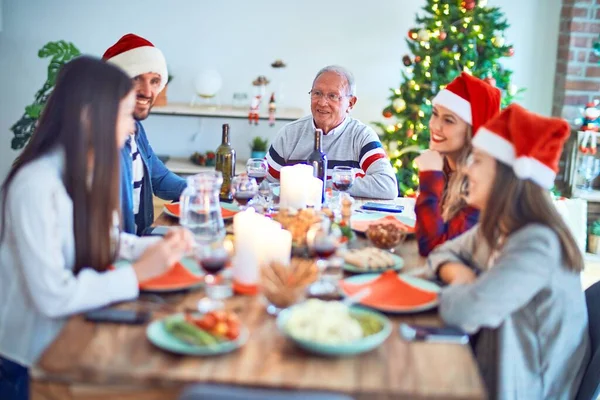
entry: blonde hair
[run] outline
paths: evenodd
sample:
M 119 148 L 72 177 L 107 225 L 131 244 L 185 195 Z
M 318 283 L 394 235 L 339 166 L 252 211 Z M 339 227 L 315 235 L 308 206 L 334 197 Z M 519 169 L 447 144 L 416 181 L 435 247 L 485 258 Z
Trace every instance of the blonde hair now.
M 463 189 L 467 179 L 466 172 L 467 161 L 472 151 L 472 127 L 468 124 L 466 134 L 465 143 L 460 151 L 456 160 L 456 170 L 450 172 L 446 155 L 444 158 L 444 168 L 447 178 L 447 184 L 442 197 L 442 217 L 445 223 L 456 216 L 460 210 L 467 206 Z

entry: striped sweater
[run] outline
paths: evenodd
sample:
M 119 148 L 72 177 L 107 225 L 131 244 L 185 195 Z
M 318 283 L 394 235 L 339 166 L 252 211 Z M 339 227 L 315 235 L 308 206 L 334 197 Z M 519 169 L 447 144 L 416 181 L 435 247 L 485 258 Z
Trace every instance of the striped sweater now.
M 395 199 L 398 195 L 398 188 L 394 171 L 377 135 L 372 129 L 359 121 L 348 116 L 340 125 L 323 136 L 322 143 L 323 151 L 327 154 L 328 162 L 328 168 L 327 175 L 330 180 L 334 166 L 349 166 L 355 168 L 357 178 L 349 191 L 352 196 L 382 199 Z M 315 127 L 311 114 L 284 126 L 280 131 L 270 147 L 266 157 L 269 165 L 268 180 L 273 181 L 279 180 L 282 166 L 304 163 L 314 148 L 314 135 Z

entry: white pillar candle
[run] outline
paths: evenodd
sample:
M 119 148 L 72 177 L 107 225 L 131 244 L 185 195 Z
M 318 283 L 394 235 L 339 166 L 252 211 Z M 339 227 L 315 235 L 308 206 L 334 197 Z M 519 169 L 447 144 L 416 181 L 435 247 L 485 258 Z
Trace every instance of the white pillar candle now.
M 245 285 L 254 285 L 258 283 L 259 267 L 259 263 L 258 256 L 254 247 L 255 243 L 254 238 L 256 233 L 253 228 L 256 224 L 257 216 L 254 209 L 250 208 L 242 212 L 235 214 L 233 223 L 234 229 L 235 256 L 233 260 L 233 277 L 235 281 Z
M 315 210 L 321 210 L 322 200 L 323 181 L 315 177 L 311 177 L 308 183 L 307 189 L 306 189 L 308 197 L 307 206 L 311 206 L 315 208 Z
M 271 261 L 278 262 L 289 267 L 291 258 L 292 238 L 292 233 L 284 229 L 280 229 L 270 240 L 272 249 Z
M 314 167 L 302 164 L 298 164 L 293 166 L 286 166 L 281 168 L 280 175 L 280 208 L 291 208 L 300 209 L 306 207 L 308 197 L 307 186 L 313 176 Z

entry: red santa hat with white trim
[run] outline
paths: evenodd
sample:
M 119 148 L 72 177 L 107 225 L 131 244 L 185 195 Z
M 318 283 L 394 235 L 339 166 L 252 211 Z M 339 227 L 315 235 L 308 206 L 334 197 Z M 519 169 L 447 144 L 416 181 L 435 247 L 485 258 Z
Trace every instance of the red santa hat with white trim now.
M 145 73 L 158 73 L 161 77 L 159 92 L 164 88 L 168 80 L 168 72 L 165 58 L 162 52 L 149 41 L 132 33 L 124 35 L 114 45 L 107 49 L 102 58 L 106 61 L 115 64 L 121 68 L 132 78 Z
M 500 90 L 486 82 L 471 75 L 465 72 L 463 72 L 436 95 L 432 101 L 432 105 L 439 105 L 449 109 L 470 125 L 471 125 L 473 134 L 487 121 L 499 113 L 501 100 L 501 94 Z
M 570 134 L 570 128 L 568 122 L 563 119 L 546 117 L 530 112 L 516 104 L 511 104 L 499 115 L 480 128 L 473 140 L 473 146 L 484 151 L 506 165 L 511 166 L 519 179 L 529 179 L 545 189 L 551 189 L 554 183 L 563 146 Z

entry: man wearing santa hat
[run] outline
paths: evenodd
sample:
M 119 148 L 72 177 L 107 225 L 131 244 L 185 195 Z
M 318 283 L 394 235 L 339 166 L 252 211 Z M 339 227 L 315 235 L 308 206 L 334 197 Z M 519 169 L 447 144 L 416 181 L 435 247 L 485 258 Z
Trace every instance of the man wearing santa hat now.
M 155 154 L 149 143 L 141 121 L 147 118 L 157 96 L 167 84 L 168 75 L 165 57 L 162 52 L 146 39 L 133 34 L 126 34 L 104 53 L 103 59 L 122 68 L 133 79 L 136 98 L 134 113 L 136 121 L 136 130 L 121 151 L 121 203 L 124 232 L 142 234 L 154 221 L 153 205 L 153 194 L 165 200 L 178 200 L 186 185 L 186 181 L 167 169 Z

